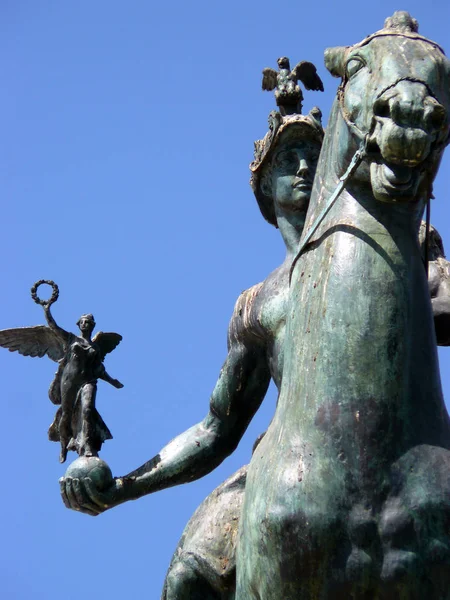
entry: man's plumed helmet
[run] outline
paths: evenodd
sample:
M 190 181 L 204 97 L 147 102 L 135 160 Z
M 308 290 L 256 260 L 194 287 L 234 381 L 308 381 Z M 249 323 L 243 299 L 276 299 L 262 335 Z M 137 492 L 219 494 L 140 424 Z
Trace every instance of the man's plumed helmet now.
M 266 166 L 270 165 L 272 157 L 280 145 L 296 141 L 316 144 L 320 147 L 323 140 L 324 132 L 321 122 L 321 111 L 316 107 L 307 115 L 296 114 L 283 116 L 278 111 L 272 111 L 269 115 L 269 130 L 262 140 L 257 140 L 254 144 L 254 159 L 250 166 L 251 173 L 250 184 L 257 200 L 261 213 L 268 222 L 277 227 L 273 198 L 268 193 L 267 189 L 261 184 Z

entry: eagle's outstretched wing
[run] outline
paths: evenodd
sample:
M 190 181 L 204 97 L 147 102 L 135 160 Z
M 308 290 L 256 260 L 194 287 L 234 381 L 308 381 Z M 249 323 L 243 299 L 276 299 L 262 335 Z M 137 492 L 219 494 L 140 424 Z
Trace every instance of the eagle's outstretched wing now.
M 291 77 L 296 81 L 300 80 L 304 85 L 307 90 L 324 91 L 323 82 L 317 74 L 317 70 L 315 66 L 310 62 L 306 61 L 301 61 L 292 69 L 291 73 Z
M 271 91 L 276 88 L 277 84 L 277 78 L 278 72 L 273 69 L 268 67 L 268 68 L 263 69 L 262 89 L 267 91 Z
M 96 343 L 100 349 L 101 355 L 103 360 L 107 354 L 113 351 L 122 340 L 122 335 L 115 333 L 106 333 L 100 331 L 92 338 L 92 342 Z
M 42 357 L 46 355 L 51 359 L 56 362 L 62 359 L 65 353 L 66 341 L 48 327 L 43 325 L 38 326 L 8 329 L 0 331 L 0 345 L 12 352 L 16 351 L 25 356 L 38 357 Z

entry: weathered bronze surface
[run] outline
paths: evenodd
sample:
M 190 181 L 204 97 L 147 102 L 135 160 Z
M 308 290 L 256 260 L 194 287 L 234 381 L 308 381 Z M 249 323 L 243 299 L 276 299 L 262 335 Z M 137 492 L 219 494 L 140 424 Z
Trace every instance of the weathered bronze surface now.
M 383 30 L 352 47 L 326 51 L 327 67 L 342 80 L 327 128 L 304 231 L 308 232 L 360 145 L 365 140 L 365 158 L 300 257 L 293 274 L 288 308 L 283 379 L 276 414 L 266 435 L 253 456 L 248 473 L 237 548 L 237 599 L 267 598 L 450 598 L 450 451 L 450 425 L 441 390 L 429 292 L 417 239 L 419 224 L 448 135 L 450 64 L 438 46 L 418 35 L 416 24 L 406 13 L 396 13 Z
M 90 479 L 67 477 L 60 484 L 66 506 L 95 515 L 120 503 L 206 475 L 234 450 L 264 396 L 271 376 L 280 391 L 275 417 L 248 465 L 207 499 L 186 529 L 166 580 L 164 598 L 234 598 L 238 600 L 343 599 L 450 599 L 450 424 L 441 393 L 432 306 L 439 340 L 448 345 L 448 266 L 441 255 L 433 256 L 428 283 L 417 238 L 421 219 L 443 151 L 449 139 L 450 64 L 438 46 L 418 34 L 417 22 L 401 11 L 386 21 L 385 28 L 352 47 L 328 49 L 325 62 L 331 73 L 342 78 L 326 132 L 312 191 L 305 176 L 313 173 L 314 154 L 321 142 L 320 126 L 314 115 L 272 114 L 269 135 L 256 148 L 252 184 L 264 218 L 278 226 L 288 249 L 285 262 L 261 284 L 246 291 L 238 300 L 229 328 L 229 353 L 211 398 L 210 411 L 203 421 L 175 439 L 143 466 L 99 491 Z M 317 221 L 360 147 L 364 157 L 298 257 L 289 288 L 289 270 L 301 244 Z M 199 520 L 211 543 L 202 545 Z M 223 522 L 227 533 L 217 533 Z
M 80 456 L 97 457 L 104 441 L 113 437 L 96 409 L 95 404 L 98 379 L 102 379 L 117 388 L 124 387 L 119 381 L 110 377 L 104 368 L 103 361 L 107 353 L 113 351 L 123 338 L 118 334 L 99 332 L 91 338 L 96 323 L 92 314 L 82 315 L 77 323 L 80 330 L 79 336 L 66 331 L 57 325 L 51 313 L 50 307 L 59 297 L 59 287 L 51 280 L 40 280 L 32 286 L 31 293 L 34 302 L 42 305 L 48 325 L 10 329 L 0 331 L 0 345 L 25 356 L 38 357 L 48 356 L 52 360 L 60 364 L 49 389 L 49 399 L 59 407 L 48 432 L 49 439 L 61 443 L 60 462 L 65 462 L 68 450 L 75 450 Z M 46 301 L 40 299 L 37 295 L 37 289 L 42 283 L 52 287 L 52 297 Z

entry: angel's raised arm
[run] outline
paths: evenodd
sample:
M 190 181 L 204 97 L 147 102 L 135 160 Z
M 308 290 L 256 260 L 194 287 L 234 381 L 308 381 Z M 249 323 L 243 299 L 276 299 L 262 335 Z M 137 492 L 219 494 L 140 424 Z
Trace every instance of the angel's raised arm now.
M 62 328 L 57 324 L 51 312 L 49 303 L 42 306 L 43 307 L 46 319 L 49 327 L 61 340 L 65 346 L 69 344 L 71 339 L 74 335 Z

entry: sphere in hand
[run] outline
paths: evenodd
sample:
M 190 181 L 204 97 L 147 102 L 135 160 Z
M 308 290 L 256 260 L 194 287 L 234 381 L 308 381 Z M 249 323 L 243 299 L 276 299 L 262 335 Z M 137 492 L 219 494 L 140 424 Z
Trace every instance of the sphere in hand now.
M 113 480 L 112 472 L 107 463 L 98 457 L 91 457 L 81 456 L 70 464 L 65 474 L 65 478 L 76 478 L 81 479 L 86 478 L 90 478 L 97 489 L 102 490 L 107 488 Z

